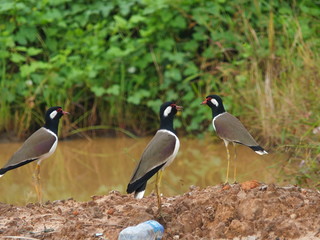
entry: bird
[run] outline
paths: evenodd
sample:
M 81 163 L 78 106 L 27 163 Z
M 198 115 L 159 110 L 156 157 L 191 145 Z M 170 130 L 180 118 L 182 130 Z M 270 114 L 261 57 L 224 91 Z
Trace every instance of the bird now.
M 211 109 L 213 118 L 212 123 L 213 127 L 217 134 L 224 142 L 226 148 L 228 161 L 226 179 L 226 183 L 228 183 L 229 172 L 230 160 L 230 155 L 228 147 L 228 143 L 232 142 L 234 147 L 234 182 L 236 182 L 236 144 L 244 145 L 250 148 L 258 154 L 261 155 L 268 154 L 268 152 L 259 145 L 240 121 L 240 120 L 225 110 L 221 97 L 217 95 L 209 95 L 201 104 L 208 105 Z
M 150 178 L 157 173 L 156 185 L 156 189 L 158 204 L 158 211 L 161 212 L 160 186 L 162 175 L 163 170 L 172 163 L 176 156 L 179 150 L 180 144 L 179 138 L 177 136 L 173 127 L 173 123 L 174 117 L 178 111 L 182 110 L 184 107 L 176 105 L 174 102 L 166 102 L 161 105 L 159 114 L 160 116 L 160 127 L 154 136 L 148 144 L 143 152 L 141 157 L 134 170 L 130 181 L 127 187 L 127 193 L 134 193 L 134 197 L 137 199 L 143 198 L 147 183 Z
M 58 127 L 60 118 L 64 115 L 69 113 L 62 110 L 61 106 L 55 106 L 48 109 L 45 114 L 45 122 L 44 126 L 39 129 L 32 134 L 12 156 L 7 162 L 0 170 L 0 177 L 2 177 L 5 173 L 9 171 L 17 168 L 34 161 L 38 161 L 34 172 L 35 184 L 38 199 L 41 203 L 42 198 L 41 194 L 40 181 L 40 163 L 45 159 L 51 156 L 54 152 L 57 146 L 58 140 Z

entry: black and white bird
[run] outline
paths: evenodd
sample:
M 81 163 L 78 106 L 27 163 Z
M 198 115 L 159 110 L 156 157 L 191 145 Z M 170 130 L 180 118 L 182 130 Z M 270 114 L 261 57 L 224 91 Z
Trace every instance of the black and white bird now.
M 227 152 L 228 162 L 227 171 L 226 182 L 228 182 L 229 169 L 230 161 L 230 156 L 228 146 L 229 142 L 232 142 L 234 146 L 234 160 L 236 160 L 236 153 L 235 144 L 241 144 L 246 146 L 250 148 L 258 154 L 261 155 L 268 154 L 254 139 L 248 131 L 238 119 L 229 113 L 225 111 L 222 99 L 217 95 L 210 95 L 201 103 L 207 105 L 211 108 L 212 112 L 213 119 L 212 121 L 213 127 L 219 137 L 224 141 Z M 234 181 L 236 181 L 236 166 L 234 169 Z
M 143 197 L 146 188 L 147 182 L 153 175 L 157 173 L 156 188 L 157 195 L 158 199 L 158 206 L 160 212 L 161 206 L 161 202 L 159 189 L 162 175 L 162 170 L 170 164 L 171 164 L 178 152 L 180 146 L 180 142 L 174 130 L 173 125 L 174 116 L 176 115 L 177 111 L 182 110 L 182 107 L 177 105 L 172 102 L 165 102 L 160 108 L 160 129 L 156 133 L 145 149 L 134 171 L 131 179 L 127 187 L 127 193 L 135 193 L 135 198 L 140 199 Z
M 22 166 L 33 161 L 37 161 L 35 172 L 36 181 L 36 190 L 38 195 L 38 199 L 41 200 L 40 191 L 39 178 L 40 180 L 40 165 L 41 161 L 51 156 L 54 152 L 57 146 L 58 140 L 58 135 L 57 137 L 59 119 L 68 112 L 63 111 L 61 107 L 57 106 L 48 109 L 45 115 L 45 122 L 44 126 L 39 129 L 31 135 L 13 155 L 4 166 L 0 170 L 0 177 L 2 177 L 6 172 Z

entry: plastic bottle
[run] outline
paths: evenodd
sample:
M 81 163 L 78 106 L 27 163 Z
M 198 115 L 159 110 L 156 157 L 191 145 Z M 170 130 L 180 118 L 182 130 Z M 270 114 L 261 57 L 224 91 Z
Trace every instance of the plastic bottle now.
M 164 228 L 161 224 L 156 221 L 152 220 L 151 220 L 144 222 L 137 225 L 128 227 L 122 230 L 119 235 L 118 240 L 161 240 L 162 236 L 163 236 Z

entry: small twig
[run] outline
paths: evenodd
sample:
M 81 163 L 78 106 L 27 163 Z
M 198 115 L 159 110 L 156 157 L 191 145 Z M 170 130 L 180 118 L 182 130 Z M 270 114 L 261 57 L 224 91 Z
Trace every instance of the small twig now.
M 30 232 L 30 234 L 35 235 L 39 235 L 40 234 L 54 232 L 54 229 L 50 228 L 46 228 L 44 225 L 44 230 L 36 232 Z

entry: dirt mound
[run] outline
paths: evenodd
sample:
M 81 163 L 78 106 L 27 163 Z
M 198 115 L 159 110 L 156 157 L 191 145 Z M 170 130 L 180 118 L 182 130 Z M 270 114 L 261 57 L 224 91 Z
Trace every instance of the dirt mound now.
M 123 195 L 118 192 L 112 192 L 106 196 L 94 196 L 90 202 L 78 202 L 71 199 L 48 202 L 43 205 L 37 204 L 31 204 L 21 207 L 5 204 L 0 204 L 0 238 L 5 239 L 5 236 L 21 236 L 38 239 L 117 239 L 118 233 L 124 228 L 151 219 L 157 220 L 164 225 L 165 229 L 164 239 L 245 239 L 249 240 L 268 239 L 320 239 L 320 193 L 315 190 L 304 189 L 292 186 L 288 187 L 280 187 L 273 185 L 264 185 L 253 181 L 241 184 L 212 186 L 202 189 L 192 187 L 189 192 L 179 196 L 162 198 L 163 206 L 161 217 L 157 217 L 156 196 L 149 196 L 139 200 L 134 199 L 132 195 Z

